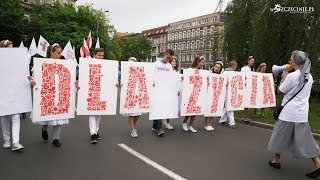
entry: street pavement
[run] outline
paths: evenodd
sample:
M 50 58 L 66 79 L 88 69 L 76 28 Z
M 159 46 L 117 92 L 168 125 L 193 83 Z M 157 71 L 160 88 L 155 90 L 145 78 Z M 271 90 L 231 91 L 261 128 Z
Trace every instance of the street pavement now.
M 99 133 L 102 139 L 97 145 L 90 144 L 90 140 L 88 124 L 88 116 L 78 116 L 74 119 L 70 120 L 70 124 L 63 126 L 61 139 L 62 147 L 57 148 L 52 145 L 52 128 L 49 128 L 49 142 L 44 142 L 41 137 L 41 126 L 35 125 L 28 119 L 22 120 L 21 125 L 21 142 L 26 148 L 20 153 L 11 152 L 11 149 L 0 149 L 0 180 L 55 180 L 59 179 L 80 180 L 102 179 L 107 180 L 168 180 L 172 178 L 129 153 L 118 145 L 122 143 L 139 153 L 185 179 L 202 180 L 234 180 L 238 179 L 255 180 L 295 180 L 310 179 L 305 177 L 305 173 L 313 170 L 313 165 L 311 161 L 284 157 L 281 170 L 273 169 L 266 164 L 272 158 L 273 154 L 267 151 L 267 145 L 272 131 L 241 124 L 237 124 L 236 130 L 214 123 L 215 132 L 206 132 L 203 127 L 204 120 L 203 116 L 196 117 L 195 127 L 199 133 L 183 132 L 181 126 L 182 118 L 171 120 L 175 130 L 165 130 L 165 137 L 157 137 L 155 133 L 151 131 L 152 122 L 148 120 L 148 115 L 144 114 L 138 122 L 137 126 L 139 137 L 135 139 L 130 136 L 128 118 L 120 115 L 114 116 L 102 116 Z

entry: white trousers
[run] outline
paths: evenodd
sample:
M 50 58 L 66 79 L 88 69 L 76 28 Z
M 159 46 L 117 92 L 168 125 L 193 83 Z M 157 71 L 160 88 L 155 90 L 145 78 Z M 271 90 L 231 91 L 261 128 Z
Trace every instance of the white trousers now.
M 1 116 L 1 122 L 3 137 L 5 141 L 10 141 L 11 136 L 10 129 L 10 117 L 12 121 L 12 143 L 19 143 L 20 127 L 20 114 L 15 114 L 13 115 Z
M 89 116 L 89 123 L 90 135 L 97 134 L 99 129 L 99 124 L 101 119 L 101 115 L 91 115 L 93 116 Z
M 229 125 L 235 125 L 234 115 L 234 111 L 224 111 L 224 113 L 222 117 L 220 118 L 219 123 L 226 122 L 229 120 Z
M 62 125 L 56 125 L 54 126 L 53 127 L 53 139 L 60 139 L 61 129 L 62 129 Z M 47 131 L 48 125 L 43 125 L 42 128 L 43 130 Z

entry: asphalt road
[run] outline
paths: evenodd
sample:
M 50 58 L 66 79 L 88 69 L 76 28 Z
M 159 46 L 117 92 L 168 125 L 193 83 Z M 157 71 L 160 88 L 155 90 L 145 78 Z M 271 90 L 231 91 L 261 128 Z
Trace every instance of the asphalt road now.
M 203 128 L 203 117 L 197 117 L 195 127 L 199 133 L 183 132 L 181 126 L 182 119 L 173 120 L 174 130 L 165 130 L 165 137 L 159 138 L 151 131 L 152 122 L 148 121 L 148 115 L 143 115 L 137 125 L 139 137 L 134 140 L 130 135 L 127 117 L 118 116 L 102 116 L 100 128 L 101 141 L 95 145 L 90 144 L 88 121 L 88 116 L 78 116 L 68 125 L 63 126 L 61 139 L 62 147 L 57 148 L 52 145 L 52 128 L 49 129 L 49 142 L 44 142 L 41 137 L 41 129 L 39 125 L 35 125 L 29 120 L 22 120 L 21 127 L 21 143 L 26 147 L 22 153 L 15 153 L 8 149 L 0 148 L 0 174 L 1 180 L 16 180 L 20 179 L 35 180 L 55 180 L 59 179 L 82 180 L 96 179 L 113 180 L 125 180 L 129 179 L 140 180 L 161 180 L 172 179 L 167 175 L 129 153 L 118 145 L 122 143 L 169 170 L 186 179 L 201 180 L 213 179 L 222 180 L 244 179 L 261 180 L 296 180 L 307 179 L 304 174 L 314 169 L 311 160 L 301 160 L 284 157 L 281 170 L 271 169 L 266 162 L 272 158 L 272 154 L 267 151 L 267 145 L 272 131 L 241 124 L 237 124 L 237 129 L 232 129 L 215 123 L 215 132 L 206 132 Z

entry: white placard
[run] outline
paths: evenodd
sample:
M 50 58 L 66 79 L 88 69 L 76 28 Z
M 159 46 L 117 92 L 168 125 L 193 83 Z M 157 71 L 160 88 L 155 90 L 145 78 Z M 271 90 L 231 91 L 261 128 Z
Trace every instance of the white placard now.
M 29 63 L 28 56 L 26 48 L 0 48 L 0 57 L 1 61 L 0 72 L 0 79 L 1 83 L 0 94 L 0 116 L 16 114 L 25 112 L 29 112 L 32 110 L 31 89 L 30 83 L 28 79 L 29 73 Z
M 262 106 L 262 102 L 263 94 L 261 93 L 263 89 L 262 78 L 262 73 L 255 72 L 251 72 L 251 71 L 245 73 L 246 78 L 245 82 L 246 81 L 245 85 L 246 85 L 244 96 L 244 107 L 247 108 L 261 108 Z
M 265 74 L 261 74 L 263 84 L 262 89 L 263 94 L 262 101 L 262 106 L 263 108 L 268 107 L 275 107 L 276 105 L 276 100 L 274 84 L 273 75 L 271 73 L 267 73 Z
M 183 81 L 183 85 L 181 107 L 181 116 L 203 115 L 205 114 L 205 110 L 207 90 L 207 75 L 208 75 L 207 71 L 202 70 L 190 69 L 185 69 L 183 75 L 184 79 Z
M 154 90 L 152 94 L 153 98 L 152 99 L 152 110 L 149 115 L 149 119 L 152 120 L 167 119 L 171 119 L 178 118 L 178 102 L 179 80 L 178 73 L 171 71 L 167 72 L 158 72 L 154 73 L 155 85 Z
M 228 88 L 227 107 L 227 111 L 231 111 L 242 110 L 244 109 L 244 104 L 245 98 L 244 100 L 245 81 L 245 74 L 240 72 L 228 72 Z
M 134 62 L 121 62 L 121 83 L 123 86 L 121 87 L 120 104 L 120 114 L 135 113 L 143 113 L 151 111 L 151 105 L 152 97 L 151 92 L 153 88 L 153 84 L 154 82 L 153 78 L 154 68 L 154 63 Z
M 34 58 L 34 79 L 36 84 L 33 88 L 33 122 L 47 121 L 59 119 L 74 118 L 75 116 L 75 100 L 76 88 L 75 84 L 76 80 L 76 62 L 69 60 L 51 59 L 39 58 Z
M 77 105 L 77 115 L 116 115 L 117 99 L 117 89 L 116 85 L 118 82 L 118 61 L 110 60 L 97 59 L 85 58 L 80 58 L 79 75 L 79 87 Z
M 210 73 L 208 77 L 209 79 L 208 91 L 207 92 L 206 111 L 204 116 L 207 117 L 222 116 L 223 114 L 224 104 L 226 96 L 226 92 L 227 76 L 226 76 L 222 74 L 218 74 Z

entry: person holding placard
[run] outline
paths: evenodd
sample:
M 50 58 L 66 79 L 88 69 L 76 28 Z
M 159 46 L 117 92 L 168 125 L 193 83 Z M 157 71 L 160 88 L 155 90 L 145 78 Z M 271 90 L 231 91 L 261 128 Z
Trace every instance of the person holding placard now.
M 176 72 L 179 79 L 180 79 L 179 82 L 179 87 L 180 95 L 182 90 L 182 85 L 181 74 L 179 72 L 179 68 L 177 60 L 178 59 L 174 56 L 169 62 L 172 66 L 173 70 L 174 71 Z M 173 130 L 174 129 L 172 125 L 171 126 L 170 121 L 171 120 L 167 119 L 166 120 L 164 123 L 165 127 L 170 130 Z M 181 98 L 181 94 L 179 97 L 179 100 L 177 106 L 178 104 L 178 109 L 180 109 Z
M 215 129 L 212 126 L 212 124 L 214 117 L 205 117 L 205 122 L 204 129 L 207 131 L 212 131 Z M 212 73 L 219 74 L 220 74 L 223 68 L 223 63 L 221 61 L 217 61 L 212 69 Z M 209 87 L 209 84 L 208 85 Z
M 100 140 L 102 139 L 99 134 L 98 132 L 99 128 L 100 121 L 101 119 L 101 115 L 90 115 L 89 118 L 89 126 L 90 134 L 91 144 L 95 144 Z M 104 49 L 102 48 L 95 48 L 94 51 L 94 59 L 104 59 Z
M 12 122 L 12 151 L 18 151 L 25 148 L 20 144 L 20 115 L 18 114 L 10 114 L 12 115 L 1 116 L 1 124 L 4 141 L 3 148 L 10 148 L 11 146 L 11 140 L 10 123 L 10 119 Z M 4 40 L 0 41 L 0 48 L 11 48 L 13 47 L 13 43 L 11 41 L 7 40 Z
M 185 116 L 182 126 L 183 130 L 186 131 L 190 131 L 194 133 L 197 133 L 197 130 L 193 128 L 193 124 L 196 116 Z M 204 63 L 204 57 L 202 56 L 198 57 L 196 57 L 191 66 L 191 68 L 196 69 L 203 69 Z M 190 117 L 190 121 L 188 126 L 187 122 Z
M 167 49 L 164 54 L 162 59 L 159 60 L 154 63 L 155 72 L 169 72 L 173 71 L 172 65 L 169 63 L 168 62 L 173 59 L 174 53 L 174 51 L 170 49 Z M 152 130 L 156 132 L 159 137 L 164 135 L 164 131 L 162 129 L 162 120 L 160 119 L 158 120 L 153 120 L 153 125 Z M 155 86 L 157 85 L 155 84 L 154 84 Z M 164 91 L 163 93 L 165 93 Z
M 41 124 L 42 126 L 42 136 L 43 140 L 48 140 L 48 134 L 47 129 L 49 125 L 52 126 L 53 126 L 53 145 L 56 147 L 61 147 L 61 145 L 60 140 L 59 142 L 62 127 L 60 126 L 67 124 L 69 124 L 69 120 L 67 119 L 57 119 L 59 120 L 55 120 L 40 122 L 36 122 L 36 124 Z M 62 48 L 56 43 L 55 43 L 47 48 L 47 58 L 55 59 L 59 59 L 61 58 Z M 77 87 L 77 81 L 75 84 L 76 84 Z M 33 83 L 36 84 L 36 82 Z
M 230 122 L 228 123 L 230 128 L 234 129 L 235 128 L 234 111 L 228 111 L 226 110 L 227 106 L 227 102 L 228 90 L 226 90 L 226 94 L 224 113 L 220 119 L 218 123 L 223 125 L 227 123 L 228 120 Z M 232 71 L 235 71 L 237 67 L 237 65 L 236 61 L 230 61 L 228 64 L 228 69 L 227 67 L 223 73 L 224 74 L 226 74 Z M 228 87 L 228 84 L 227 85 Z
M 133 138 L 137 138 L 138 136 L 138 135 L 137 131 L 135 127 L 138 120 L 142 114 L 142 113 L 137 112 L 139 113 L 127 113 L 123 114 L 123 116 L 128 117 L 129 121 L 130 130 L 130 134 Z M 135 62 L 137 61 L 135 57 L 130 57 L 128 60 L 128 62 Z M 121 80 L 121 75 L 118 80 L 120 85 L 116 86 L 118 87 L 122 87 Z
M 241 68 L 241 72 L 247 72 L 254 71 L 254 61 L 255 61 L 253 56 L 249 56 L 249 57 L 246 62 L 244 66 Z M 244 108 L 242 120 L 246 122 L 249 122 L 250 120 L 250 118 L 248 118 L 248 108 Z
M 257 69 L 256 72 L 262 73 L 266 73 L 266 69 L 267 67 L 266 63 L 261 63 Z M 264 112 L 264 108 L 261 108 L 261 116 L 264 117 L 265 116 Z M 257 113 L 257 109 L 254 109 L 254 117 L 258 117 Z
M 312 159 L 315 169 L 314 171 L 306 174 L 307 177 L 314 178 L 320 177 L 320 158 L 319 160 L 320 149 L 318 144 L 314 139 L 308 122 L 309 102 L 313 82 L 313 78 L 310 73 L 311 63 L 306 53 L 302 51 L 293 51 L 290 60 L 290 65 L 295 71 L 291 73 L 284 71 L 281 76 L 282 78 L 279 90 L 285 94 L 281 104 L 283 108 L 274 127 L 268 146 L 268 150 L 275 154 L 273 159 L 267 163 L 272 167 L 277 169 L 281 169 L 281 155 L 287 155 L 295 158 Z

